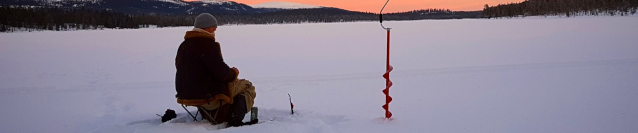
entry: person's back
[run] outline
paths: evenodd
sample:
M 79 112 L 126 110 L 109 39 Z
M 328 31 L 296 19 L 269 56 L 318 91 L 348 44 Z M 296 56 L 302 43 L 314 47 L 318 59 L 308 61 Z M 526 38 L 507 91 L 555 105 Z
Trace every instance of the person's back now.
M 202 106 L 210 113 L 214 112 L 220 114 L 210 114 L 210 116 L 220 116 L 224 119 L 203 117 L 217 125 L 222 122 L 229 122 L 228 126 L 241 126 L 244 115 L 252 108 L 256 95 L 255 88 L 249 80 L 237 79 L 239 72 L 237 68 L 230 68 L 224 61 L 222 56 L 220 43 L 216 42 L 215 36 L 215 32 L 217 28 L 217 21 L 211 14 L 203 13 L 198 16 L 195 20 L 195 27 L 192 31 L 188 31 L 184 37 L 184 41 L 180 44 L 175 61 L 176 69 L 176 97 L 179 99 L 207 99 L 223 95 L 229 97 L 226 101 L 214 102 L 212 101 L 207 104 Z
M 227 87 L 227 83 L 236 79 L 236 72 L 228 67 L 228 65 L 222 60 L 219 42 L 215 42 L 213 34 L 203 33 L 207 31 L 194 30 L 186 33 L 185 39 L 179 47 L 176 59 L 176 66 L 177 70 L 176 77 L 176 83 L 177 97 L 183 99 L 198 99 L 209 98 L 217 94 L 228 94 Z

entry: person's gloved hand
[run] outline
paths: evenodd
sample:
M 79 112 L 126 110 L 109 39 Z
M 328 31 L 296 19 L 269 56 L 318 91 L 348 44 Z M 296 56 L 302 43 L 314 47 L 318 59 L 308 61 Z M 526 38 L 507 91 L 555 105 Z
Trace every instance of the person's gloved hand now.
M 235 67 L 230 68 L 236 72 L 236 75 L 239 75 L 239 70 Z

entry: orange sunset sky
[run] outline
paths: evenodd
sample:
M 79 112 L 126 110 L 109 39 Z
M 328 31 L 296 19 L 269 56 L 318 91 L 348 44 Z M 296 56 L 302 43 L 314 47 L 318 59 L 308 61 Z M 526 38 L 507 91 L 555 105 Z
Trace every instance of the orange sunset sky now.
M 384 12 L 395 12 L 408 11 L 420 9 L 435 8 L 441 8 L 448 9 L 456 11 L 469 11 L 482 10 L 485 4 L 493 5 L 510 3 L 515 2 L 521 2 L 525 0 L 390 0 Z M 386 0 L 230 0 L 236 2 L 250 5 L 255 4 L 274 1 L 283 1 L 306 4 L 340 8 L 348 10 L 356 11 L 371 12 L 379 12 Z M 186 0 L 189 1 L 194 1 L 192 0 Z

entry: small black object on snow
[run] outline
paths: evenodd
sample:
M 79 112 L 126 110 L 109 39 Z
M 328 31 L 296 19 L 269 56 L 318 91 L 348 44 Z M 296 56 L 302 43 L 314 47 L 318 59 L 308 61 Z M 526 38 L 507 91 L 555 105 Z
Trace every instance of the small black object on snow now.
M 175 111 L 171 109 L 167 109 L 165 112 L 165 113 L 161 118 L 163 123 L 167 121 L 171 121 L 169 120 L 176 118 L 177 115 L 176 115 Z

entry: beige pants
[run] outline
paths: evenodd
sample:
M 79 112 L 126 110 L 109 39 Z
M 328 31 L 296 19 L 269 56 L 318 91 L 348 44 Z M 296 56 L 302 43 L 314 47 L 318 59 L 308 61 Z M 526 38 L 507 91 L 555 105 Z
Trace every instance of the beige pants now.
M 233 98 L 238 95 L 243 95 L 245 98 L 248 111 L 250 111 L 253 106 L 256 95 L 255 88 L 250 81 L 244 79 L 240 79 L 229 83 L 229 87 L 231 92 L 232 97 L 230 98 Z M 212 110 L 216 109 L 220 106 L 220 102 L 211 102 L 210 104 L 202 106 L 207 110 Z M 222 105 L 228 104 L 225 102 L 221 102 L 221 106 Z

